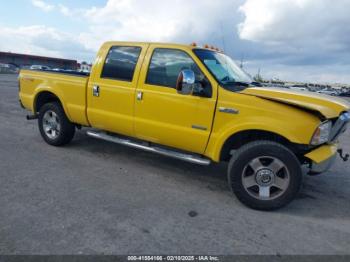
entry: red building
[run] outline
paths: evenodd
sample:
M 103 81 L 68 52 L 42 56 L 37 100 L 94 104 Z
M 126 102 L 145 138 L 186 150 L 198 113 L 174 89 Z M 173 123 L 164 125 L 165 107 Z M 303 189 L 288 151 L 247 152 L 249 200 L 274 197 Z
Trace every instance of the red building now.
M 7 52 L 0 52 L 0 63 L 13 65 L 19 68 L 21 68 L 33 65 L 38 65 L 47 66 L 53 69 L 54 68 L 58 68 L 68 70 L 68 69 L 72 70 L 76 70 L 78 68 L 78 64 L 76 60 L 63 59 L 39 56 L 20 54 L 13 53 Z

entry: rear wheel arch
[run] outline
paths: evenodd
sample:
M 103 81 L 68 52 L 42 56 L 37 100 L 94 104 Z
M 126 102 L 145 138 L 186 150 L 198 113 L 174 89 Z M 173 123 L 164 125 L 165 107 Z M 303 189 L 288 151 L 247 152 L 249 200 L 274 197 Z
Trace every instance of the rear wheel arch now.
M 60 104 L 64 110 L 67 117 L 69 118 L 69 115 L 68 115 L 64 105 L 58 95 L 50 91 L 40 91 L 36 96 L 34 100 L 34 105 L 33 110 L 34 108 L 34 113 L 39 113 L 41 108 L 46 104 L 56 102 Z
M 233 134 L 226 140 L 221 149 L 220 156 L 220 161 L 229 161 L 231 157 L 231 150 L 237 150 L 243 146 L 251 142 L 259 141 L 260 140 L 271 141 L 279 143 L 283 145 L 289 149 L 299 157 L 300 152 L 297 144 L 293 143 L 283 136 L 279 134 L 273 132 L 261 130 L 246 130 Z

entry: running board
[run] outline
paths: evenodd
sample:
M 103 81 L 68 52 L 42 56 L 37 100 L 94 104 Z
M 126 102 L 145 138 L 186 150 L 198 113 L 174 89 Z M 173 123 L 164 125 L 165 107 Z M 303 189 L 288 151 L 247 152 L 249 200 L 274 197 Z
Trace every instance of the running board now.
M 114 136 L 106 134 L 107 133 L 99 132 L 87 131 L 87 135 L 94 138 L 103 140 L 119 144 L 146 151 L 151 152 L 170 157 L 182 160 L 188 162 L 200 165 L 210 165 L 211 161 L 209 159 L 203 158 L 198 155 L 182 153 L 180 152 L 174 151 L 156 146 L 149 145 L 145 145 L 141 143 L 136 142 L 126 138 L 121 138 Z

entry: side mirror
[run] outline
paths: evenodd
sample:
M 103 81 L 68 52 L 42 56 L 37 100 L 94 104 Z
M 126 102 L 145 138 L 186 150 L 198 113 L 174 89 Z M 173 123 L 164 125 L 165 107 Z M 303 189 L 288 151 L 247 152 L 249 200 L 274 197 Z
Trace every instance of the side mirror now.
M 193 92 L 195 85 L 195 75 L 193 71 L 191 70 L 185 69 L 187 70 L 183 70 L 180 72 L 177 80 L 176 89 L 179 94 L 186 95 L 191 95 Z

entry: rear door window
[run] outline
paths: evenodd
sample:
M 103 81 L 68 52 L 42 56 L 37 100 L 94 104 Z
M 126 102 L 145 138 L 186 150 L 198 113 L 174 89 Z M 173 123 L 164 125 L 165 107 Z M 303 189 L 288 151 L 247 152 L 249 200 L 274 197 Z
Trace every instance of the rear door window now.
M 135 70 L 141 51 L 141 47 L 130 47 L 116 46 L 111 48 L 108 54 L 102 71 L 101 78 L 105 78 L 118 80 L 123 81 L 132 82 Z

